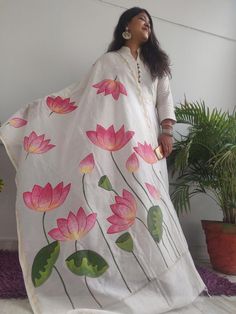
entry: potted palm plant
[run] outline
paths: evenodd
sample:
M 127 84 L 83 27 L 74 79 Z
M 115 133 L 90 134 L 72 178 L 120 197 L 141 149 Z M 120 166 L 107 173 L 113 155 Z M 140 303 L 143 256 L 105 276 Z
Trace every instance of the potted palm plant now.
M 202 226 L 205 232 L 208 251 L 213 268 L 224 273 L 236 275 L 236 112 L 230 113 L 215 109 L 211 110 L 205 106 L 204 102 L 189 103 L 186 99 L 185 102 L 176 108 L 176 113 L 177 123 L 182 123 L 188 126 L 188 132 L 185 134 L 179 134 L 179 138 L 175 142 L 173 152 L 168 161 L 173 174 L 177 174 L 175 181 L 172 195 L 172 199 L 177 212 L 186 211 L 190 210 L 190 198 L 197 194 L 204 193 L 215 200 L 218 206 L 223 211 L 223 222 L 202 220 Z

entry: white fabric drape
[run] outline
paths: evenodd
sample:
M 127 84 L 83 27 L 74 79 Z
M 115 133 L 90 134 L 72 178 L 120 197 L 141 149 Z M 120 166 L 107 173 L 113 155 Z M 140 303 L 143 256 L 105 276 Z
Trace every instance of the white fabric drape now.
M 105 54 L 96 61 L 86 78 L 81 82 L 27 105 L 11 117 L 1 128 L 1 138 L 16 169 L 17 196 L 16 207 L 20 259 L 27 291 L 33 311 L 37 314 L 107 313 L 134 314 L 157 314 L 181 307 L 192 302 L 204 289 L 204 285 L 196 271 L 177 217 L 169 196 L 166 164 L 165 160 L 158 161 L 153 151 L 158 144 L 159 122 L 166 118 L 175 119 L 172 97 L 167 76 L 153 82 L 149 72 L 139 56 L 135 61 L 127 47 L 123 47 L 118 51 Z M 141 83 L 138 82 L 138 72 L 141 72 Z

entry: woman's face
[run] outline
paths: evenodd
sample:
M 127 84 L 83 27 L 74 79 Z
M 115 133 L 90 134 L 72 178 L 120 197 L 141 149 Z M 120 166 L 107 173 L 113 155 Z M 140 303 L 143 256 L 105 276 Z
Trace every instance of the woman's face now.
M 150 21 L 148 15 L 144 12 L 142 12 L 140 13 L 134 17 L 132 19 L 128 24 L 128 28 L 132 36 L 132 39 L 135 39 L 142 43 L 146 42 L 148 39 L 150 35 L 151 31 L 150 25 Z

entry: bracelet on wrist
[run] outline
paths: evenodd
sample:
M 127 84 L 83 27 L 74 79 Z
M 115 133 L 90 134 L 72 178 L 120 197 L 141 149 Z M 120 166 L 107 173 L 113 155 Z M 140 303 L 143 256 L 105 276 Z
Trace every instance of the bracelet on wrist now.
M 161 125 L 162 129 L 173 129 L 173 126 L 169 124 L 163 124 Z
M 162 134 L 169 135 L 167 136 L 173 137 L 173 129 L 171 128 L 172 129 L 166 128 L 162 128 Z

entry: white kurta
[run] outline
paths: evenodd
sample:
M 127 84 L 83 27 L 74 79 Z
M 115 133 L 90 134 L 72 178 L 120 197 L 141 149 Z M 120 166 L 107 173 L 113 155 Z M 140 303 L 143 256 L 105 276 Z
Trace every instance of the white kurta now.
M 119 51 L 107 53 L 98 59 L 87 76 L 83 81 L 28 105 L 20 110 L 1 127 L 1 138 L 16 169 L 17 194 L 16 207 L 19 244 L 19 254 L 28 296 L 34 312 L 38 314 L 95 313 L 102 313 L 139 314 L 157 314 L 181 307 L 192 302 L 204 289 L 204 285 L 195 268 L 192 260 L 175 211 L 169 197 L 166 160 L 158 161 L 153 151 L 158 144 L 159 122 L 165 119 L 175 119 L 173 104 L 168 77 L 153 82 L 149 72 L 139 57 L 135 60 L 127 47 L 122 47 Z

